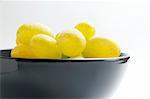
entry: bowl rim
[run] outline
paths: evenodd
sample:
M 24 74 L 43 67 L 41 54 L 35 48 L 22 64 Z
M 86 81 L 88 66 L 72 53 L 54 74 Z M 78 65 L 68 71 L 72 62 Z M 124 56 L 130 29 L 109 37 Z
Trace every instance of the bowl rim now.
M 11 50 L 12 49 L 3 49 L 5 50 L 0 50 L 0 59 L 12 59 L 13 60 L 27 62 L 27 61 L 34 62 L 82 62 L 97 61 L 101 61 L 116 62 L 118 61 L 127 62 L 130 57 L 127 53 L 121 53 L 121 56 L 117 57 L 109 58 L 82 58 L 84 59 L 80 58 L 81 59 L 77 58 L 70 58 L 56 59 L 42 59 L 38 58 L 38 59 L 33 58 L 35 59 L 31 58 L 13 58 L 9 56 L 3 56 L 2 57 L 1 52 L 9 52 L 10 54 Z

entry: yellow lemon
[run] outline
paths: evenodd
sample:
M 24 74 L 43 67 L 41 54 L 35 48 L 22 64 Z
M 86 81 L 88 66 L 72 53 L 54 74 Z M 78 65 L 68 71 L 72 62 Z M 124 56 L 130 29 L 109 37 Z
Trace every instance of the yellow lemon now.
M 16 58 L 35 58 L 35 56 L 31 50 L 31 48 L 29 46 L 21 44 L 17 45 L 14 49 L 12 49 L 11 53 L 11 57 Z
M 92 37 L 93 35 L 94 37 L 95 32 L 95 28 L 93 26 L 86 22 L 81 22 L 74 27 L 79 30 L 81 32 L 82 32 L 86 39 L 88 39 Z
M 62 54 L 62 58 L 69 58 L 69 57 Z
M 57 45 L 57 43 L 55 39 L 49 36 L 42 34 L 38 34 L 34 36 L 33 36 L 31 40 L 30 45 L 32 49 L 32 50 L 36 56 L 37 58 L 50 59 L 57 59 L 61 58 L 61 52 Z
M 53 36 L 53 34 L 51 30 L 46 26 L 42 24 L 38 23 L 26 23 L 28 24 L 24 24 L 18 29 L 17 33 L 17 37 L 16 42 L 18 44 L 22 43 L 23 44 L 29 45 L 29 43 L 32 37 L 37 34 L 44 34 L 49 36 Z
M 83 55 L 84 57 L 99 58 L 103 58 L 116 57 L 120 56 L 120 48 L 112 41 L 108 39 L 100 37 L 94 37 L 90 39 L 87 41 L 87 44 L 85 50 L 83 51 Z
M 81 54 L 79 55 L 74 57 L 70 57 L 70 59 L 84 59 L 83 55 Z
M 75 29 L 68 29 L 70 30 L 66 30 L 62 32 L 61 32 L 58 34 L 57 34 L 56 38 L 58 45 L 59 46 L 61 50 L 64 55 L 70 57 L 74 57 L 80 55 L 85 48 L 86 46 L 86 41 L 82 33 L 79 31 Z

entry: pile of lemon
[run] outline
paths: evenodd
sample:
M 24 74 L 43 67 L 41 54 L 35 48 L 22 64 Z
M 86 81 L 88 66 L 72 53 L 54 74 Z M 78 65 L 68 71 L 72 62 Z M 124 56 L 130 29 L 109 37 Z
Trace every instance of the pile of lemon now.
M 46 26 L 42 24 L 36 23 L 32 23 L 24 24 L 21 26 L 19 28 L 17 32 L 16 45 L 17 45 L 11 52 L 11 57 L 16 58 L 31 58 L 48 59 L 52 59 L 71 58 L 107 58 L 116 57 L 120 56 L 120 49 L 117 45 L 117 44 L 107 38 L 99 37 L 94 36 L 96 31 L 94 27 L 90 24 L 86 22 L 80 22 L 79 24 L 75 25 L 75 27 L 71 29 L 65 30 L 55 35 L 54 34 L 49 27 Z

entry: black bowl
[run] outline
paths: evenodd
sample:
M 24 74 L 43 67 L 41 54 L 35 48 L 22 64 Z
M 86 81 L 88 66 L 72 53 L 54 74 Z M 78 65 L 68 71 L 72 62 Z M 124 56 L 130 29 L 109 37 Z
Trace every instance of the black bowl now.
M 10 50 L 1 50 L 0 53 L 0 65 L 1 90 L 1 95 L 2 99 L 9 98 L 43 98 L 65 98 L 63 99 L 70 98 L 88 98 L 92 99 L 95 98 L 99 98 L 110 97 L 116 88 L 119 83 L 120 82 L 125 70 L 127 61 L 129 58 L 128 54 L 122 53 L 120 57 L 112 58 L 96 58 L 74 59 L 32 59 L 10 58 Z

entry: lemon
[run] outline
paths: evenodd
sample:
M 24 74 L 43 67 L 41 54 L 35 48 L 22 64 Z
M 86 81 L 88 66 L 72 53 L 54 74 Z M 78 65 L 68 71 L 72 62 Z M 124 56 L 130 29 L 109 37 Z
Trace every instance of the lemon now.
M 74 57 L 80 55 L 85 48 L 86 46 L 86 42 L 85 38 L 81 32 L 76 29 L 69 29 L 67 30 L 66 30 L 57 34 L 56 39 L 59 47 L 64 55 L 70 57 Z
M 70 57 L 70 59 L 84 59 L 83 55 L 81 54 L 79 55 L 74 57 Z
M 29 46 L 21 44 L 17 45 L 14 49 L 12 49 L 11 53 L 11 57 L 16 58 L 35 58 L 35 56 L 31 50 L 31 48 Z
M 62 54 L 62 58 L 69 58 L 69 57 Z
M 22 43 L 23 44 L 29 45 L 29 43 L 32 37 L 37 34 L 44 34 L 49 36 L 53 36 L 53 34 L 51 30 L 46 26 L 42 24 L 38 23 L 28 23 L 26 24 L 22 24 L 24 25 L 20 26 L 17 32 L 17 36 L 16 43 L 18 44 Z
M 93 26 L 86 22 L 81 22 L 74 27 L 79 30 L 81 32 L 82 32 L 86 39 L 88 39 L 94 36 L 95 32 L 95 28 Z
M 108 39 L 100 37 L 94 37 L 90 39 L 87 41 L 87 44 L 85 50 L 83 51 L 83 55 L 84 57 L 99 58 L 103 58 L 116 57 L 120 56 L 120 48 L 112 41 Z
M 42 34 L 38 34 L 34 36 L 33 36 L 31 40 L 30 45 L 32 49 L 32 50 L 37 58 L 48 59 L 57 59 L 61 58 L 61 52 L 57 45 L 57 43 L 55 39 L 49 36 Z

